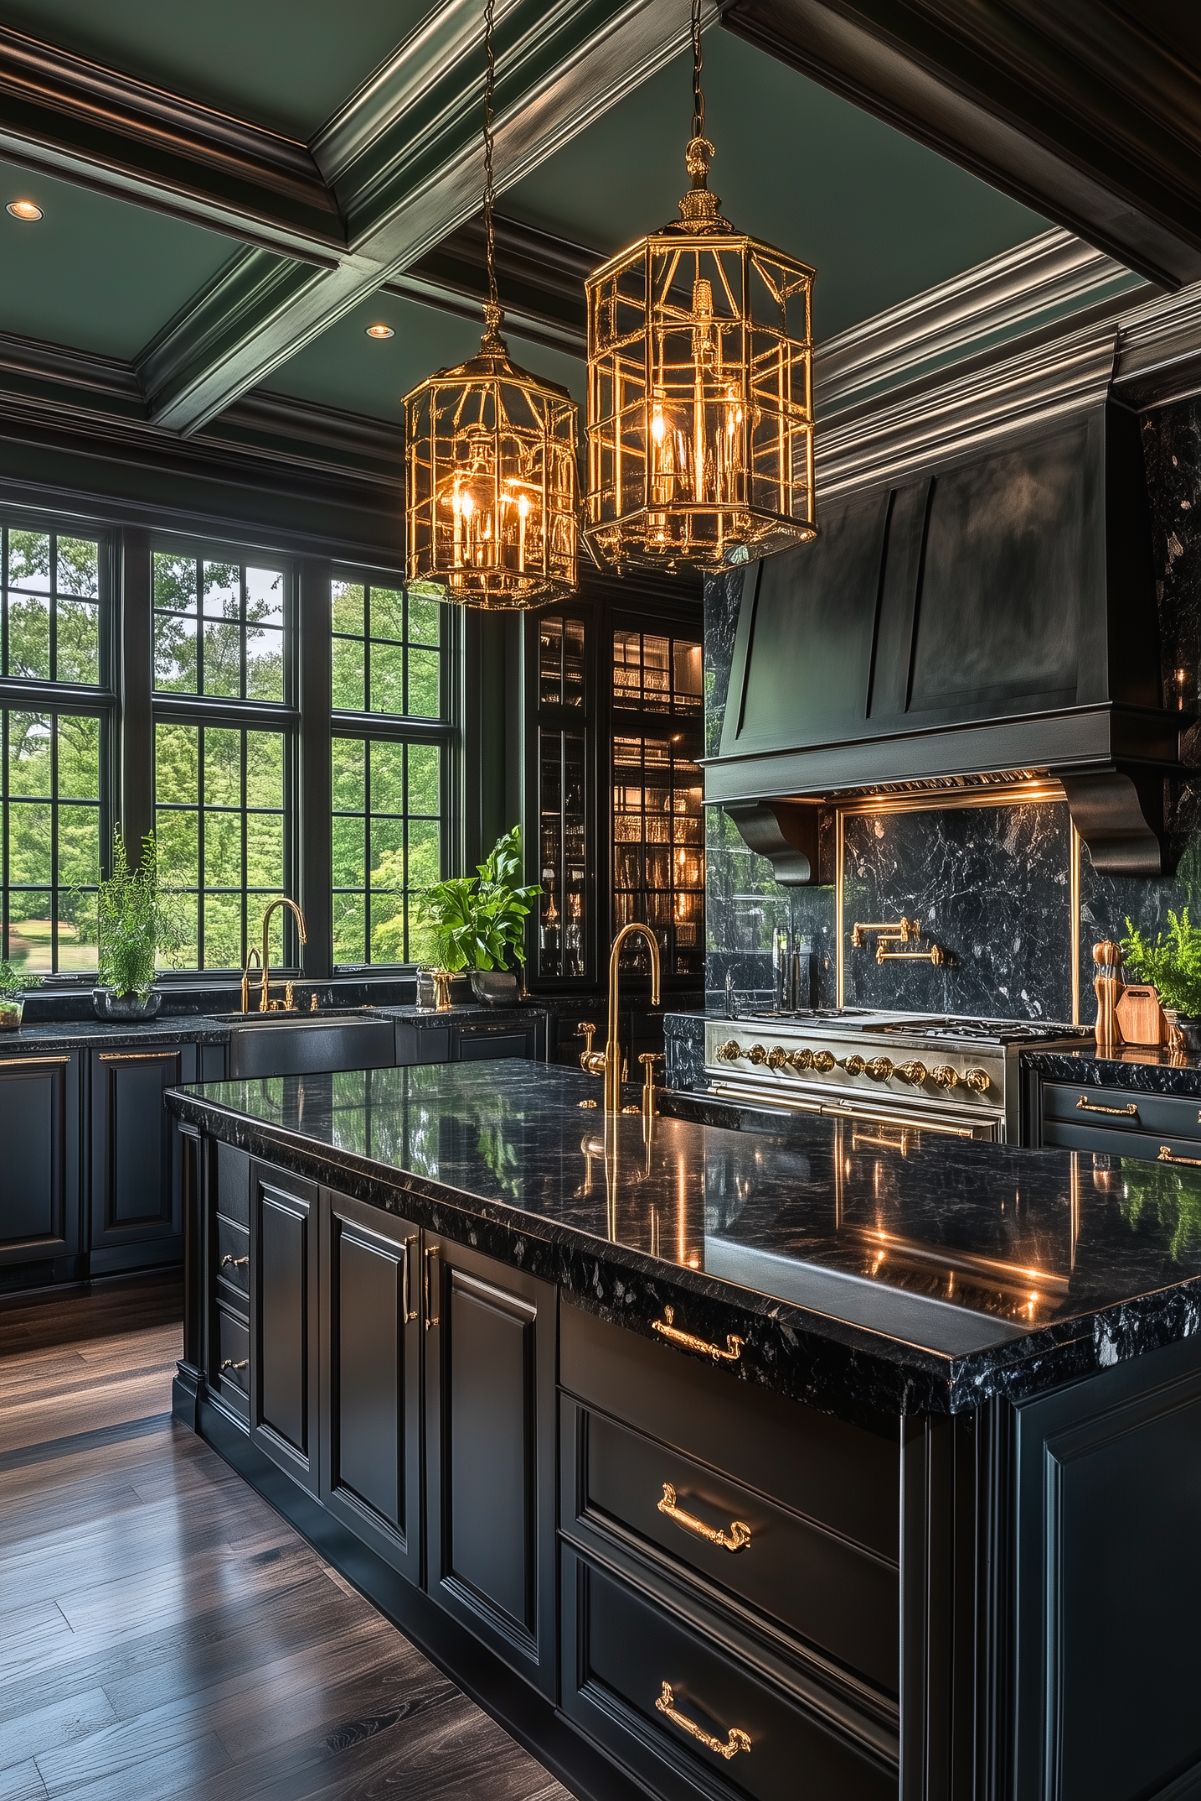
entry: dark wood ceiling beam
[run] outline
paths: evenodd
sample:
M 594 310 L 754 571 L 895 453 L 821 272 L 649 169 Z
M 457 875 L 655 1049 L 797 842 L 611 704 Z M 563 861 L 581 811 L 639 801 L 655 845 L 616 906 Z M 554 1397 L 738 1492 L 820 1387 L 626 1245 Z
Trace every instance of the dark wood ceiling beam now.
M 308 148 L 293 141 L 0 25 L 0 153 L 18 163 L 224 233 L 274 252 L 333 268 L 347 242 L 337 204 Z
M 350 248 L 334 270 L 284 265 L 263 251 L 246 251 L 217 276 L 149 347 L 139 369 L 156 422 L 185 434 L 201 427 L 380 286 L 403 275 L 477 211 L 483 181 L 478 99 L 480 10 L 473 0 L 449 0 L 435 12 L 438 29 L 420 30 L 313 147 L 349 227 Z M 534 9 L 507 3 L 499 12 L 495 160 L 498 193 L 513 184 L 664 64 L 688 40 L 689 0 L 557 0 Z M 714 0 L 706 0 L 706 23 L 717 17 Z
M 1195 177 L 1201 150 L 1201 80 L 1183 52 L 1163 46 L 1144 29 L 1134 0 L 978 0 L 734 0 L 722 17 L 729 28 L 951 158 L 1162 286 L 1175 287 L 1201 278 L 1201 187 Z
M 499 287 L 509 330 L 532 341 L 582 358 L 586 348 L 586 311 L 583 282 L 604 259 L 603 254 L 505 217 L 495 217 L 496 258 Z M 478 216 L 463 225 L 401 275 L 385 285 L 390 292 L 477 320 L 486 289 L 483 222 Z

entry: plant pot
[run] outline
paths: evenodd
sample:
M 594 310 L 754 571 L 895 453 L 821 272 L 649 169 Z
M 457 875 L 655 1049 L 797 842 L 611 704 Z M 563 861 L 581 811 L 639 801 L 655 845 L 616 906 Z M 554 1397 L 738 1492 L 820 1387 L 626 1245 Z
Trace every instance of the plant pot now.
M 516 1005 L 518 996 L 518 979 L 516 973 L 509 971 L 490 971 L 472 970 L 470 974 L 471 991 L 481 1004 L 495 1007 Z
M 1201 1016 L 1188 1016 L 1173 1012 L 1169 1017 L 1179 1036 L 1180 1048 L 1189 1053 L 1201 1053 Z
M 437 1000 L 435 975 L 443 972 L 436 972 L 431 968 L 419 968 L 416 975 L 416 1005 L 421 1010 L 437 1010 Z M 466 976 L 462 974 L 445 972 L 445 989 L 449 1006 L 466 1004 L 470 997 L 470 985 Z
M 25 1001 L 24 996 L 0 998 L 0 1031 L 21 1029 Z
M 135 994 L 118 995 L 113 989 L 97 988 L 92 991 L 93 1006 L 97 1017 L 103 1020 L 121 1022 L 146 1022 L 156 1017 L 161 1007 L 162 993 L 155 988 L 143 997 Z

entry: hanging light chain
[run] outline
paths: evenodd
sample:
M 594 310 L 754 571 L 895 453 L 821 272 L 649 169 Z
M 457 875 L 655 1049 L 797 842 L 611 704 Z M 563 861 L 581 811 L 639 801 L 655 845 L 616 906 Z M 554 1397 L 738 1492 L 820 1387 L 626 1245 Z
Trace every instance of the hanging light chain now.
M 701 0 L 692 0 L 691 35 L 693 58 L 693 103 L 692 138 L 704 137 L 705 117 L 705 103 L 702 85 L 703 53 L 701 34 Z
M 500 311 L 495 264 L 494 199 L 494 105 L 495 71 L 494 22 L 495 0 L 485 0 L 485 50 L 486 54 L 483 139 L 484 149 L 484 207 L 485 245 L 488 286 L 488 302 L 485 315 L 489 333 L 494 334 L 500 325 Z

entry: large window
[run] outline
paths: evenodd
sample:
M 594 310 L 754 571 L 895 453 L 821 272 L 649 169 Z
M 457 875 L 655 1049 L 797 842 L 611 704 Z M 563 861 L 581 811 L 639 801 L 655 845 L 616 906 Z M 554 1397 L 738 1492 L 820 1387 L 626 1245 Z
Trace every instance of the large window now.
M 111 696 L 108 647 L 111 628 L 107 543 L 99 537 L 2 518 L 0 527 L 0 955 L 29 972 L 67 974 L 95 969 L 95 891 L 109 827 L 108 805 Z
M 452 737 L 443 609 L 434 601 L 340 571 L 332 585 L 332 820 L 333 954 L 335 967 L 346 969 L 421 961 L 428 953 L 414 907 L 415 894 L 442 874 L 445 847 L 448 762 Z
M 184 932 L 181 964 L 196 971 L 241 969 L 267 902 L 294 887 L 291 791 L 295 721 L 292 715 L 292 582 L 284 566 L 165 545 L 152 550 L 155 715 L 155 819 L 162 883 L 175 894 Z M 292 925 L 277 914 L 271 960 L 281 967 L 297 963 Z

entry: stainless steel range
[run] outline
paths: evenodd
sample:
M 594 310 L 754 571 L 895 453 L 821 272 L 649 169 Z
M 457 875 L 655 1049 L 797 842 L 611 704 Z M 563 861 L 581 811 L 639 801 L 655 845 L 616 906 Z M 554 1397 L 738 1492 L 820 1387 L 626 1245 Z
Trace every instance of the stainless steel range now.
M 851 1008 L 791 1014 L 759 1013 L 736 1019 L 709 1019 L 704 1035 L 709 1093 L 741 1102 L 997 1141 L 1019 1138 L 1018 1052 L 1023 1044 L 1072 1044 L 1091 1035 L 1091 1028 L 1045 1023 L 882 1012 Z

